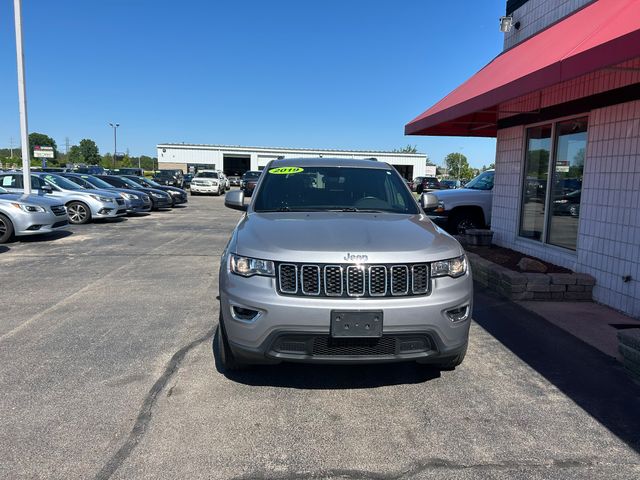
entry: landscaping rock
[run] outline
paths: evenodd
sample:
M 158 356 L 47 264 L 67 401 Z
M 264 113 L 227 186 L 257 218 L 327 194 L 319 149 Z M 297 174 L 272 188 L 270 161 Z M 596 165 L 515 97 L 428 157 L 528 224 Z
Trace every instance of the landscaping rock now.
M 640 328 L 632 328 L 618 331 L 617 334 L 619 342 L 624 345 L 640 350 Z
M 524 275 L 527 280 L 527 284 L 548 285 L 550 284 L 550 277 L 542 273 L 524 273 Z
M 590 275 L 582 273 L 576 273 L 575 275 L 576 279 L 576 283 L 579 285 L 585 285 L 594 286 L 595 284 L 595 278 Z
M 547 272 L 547 266 L 541 262 L 527 257 L 523 257 L 517 264 L 518 268 L 524 272 L 534 272 L 543 273 Z
M 552 284 L 565 285 L 575 285 L 577 281 L 576 275 L 569 273 L 549 273 L 548 275 L 550 276 Z

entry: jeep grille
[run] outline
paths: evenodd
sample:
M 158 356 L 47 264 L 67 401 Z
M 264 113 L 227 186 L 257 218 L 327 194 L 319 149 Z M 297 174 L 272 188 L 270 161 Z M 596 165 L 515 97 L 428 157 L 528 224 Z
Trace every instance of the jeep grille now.
M 277 268 L 277 287 L 279 293 L 288 295 L 332 297 L 374 297 L 427 295 L 430 289 L 429 264 L 358 265 L 278 263 Z

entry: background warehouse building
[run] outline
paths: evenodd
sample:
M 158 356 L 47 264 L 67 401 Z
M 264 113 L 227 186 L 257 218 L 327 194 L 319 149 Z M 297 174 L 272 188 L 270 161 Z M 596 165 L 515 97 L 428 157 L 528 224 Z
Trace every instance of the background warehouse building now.
M 404 178 L 409 179 L 425 175 L 427 156 L 421 153 L 405 153 L 382 151 L 362 151 L 280 148 L 236 146 L 196 144 L 169 144 L 157 144 L 158 165 L 160 169 L 182 169 L 185 173 L 190 170 L 209 169 L 223 170 L 227 175 L 240 175 L 249 170 L 261 170 L 272 160 L 279 158 L 302 158 L 327 157 L 357 159 L 364 159 L 375 158 L 379 161 L 388 163 L 394 166 Z

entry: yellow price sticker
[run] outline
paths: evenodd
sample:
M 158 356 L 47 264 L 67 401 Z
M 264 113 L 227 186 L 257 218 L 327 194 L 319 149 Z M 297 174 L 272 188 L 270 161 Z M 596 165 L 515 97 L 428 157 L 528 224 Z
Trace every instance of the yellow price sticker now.
M 279 167 L 277 168 L 273 168 L 268 171 L 271 174 L 293 174 L 302 172 L 304 169 L 300 167 Z

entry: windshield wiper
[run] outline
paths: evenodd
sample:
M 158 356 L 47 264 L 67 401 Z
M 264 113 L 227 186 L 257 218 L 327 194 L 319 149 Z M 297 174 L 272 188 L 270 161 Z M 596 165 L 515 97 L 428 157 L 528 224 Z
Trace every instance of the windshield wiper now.
M 326 211 L 337 212 L 349 212 L 368 213 L 380 213 L 384 212 L 382 210 L 372 209 L 362 209 L 354 207 L 345 207 L 343 208 L 333 209 L 329 209 Z

